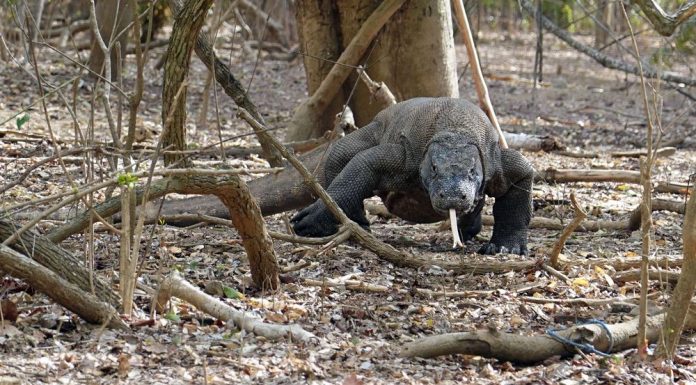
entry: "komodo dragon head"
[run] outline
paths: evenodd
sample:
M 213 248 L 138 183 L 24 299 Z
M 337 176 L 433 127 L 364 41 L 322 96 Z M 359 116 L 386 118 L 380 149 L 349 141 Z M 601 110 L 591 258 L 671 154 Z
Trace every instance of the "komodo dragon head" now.
M 444 214 L 453 208 L 458 216 L 472 212 L 484 196 L 484 171 L 480 151 L 476 145 L 468 143 L 460 138 L 449 135 L 439 137 L 435 136 L 428 145 L 426 153 L 420 165 L 420 176 L 423 186 L 429 195 L 433 209 Z

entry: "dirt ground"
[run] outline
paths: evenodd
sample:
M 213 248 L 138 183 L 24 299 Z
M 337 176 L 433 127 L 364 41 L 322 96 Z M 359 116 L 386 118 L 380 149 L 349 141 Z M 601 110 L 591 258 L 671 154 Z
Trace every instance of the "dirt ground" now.
M 638 261 L 641 245 L 639 234 L 622 231 L 577 232 L 569 240 L 565 249 L 567 283 L 540 269 L 515 273 L 454 275 L 435 266 L 420 271 L 395 267 L 350 241 L 329 251 L 277 241 L 273 242 L 282 268 L 306 261 L 304 268 L 284 274 L 282 290 L 271 294 L 251 290 L 248 262 L 235 230 L 216 226 L 182 228 L 156 225 L 139 282 L 154 287 L 160 274 L 175 268 L 200 287 L 216 280 L 244 294 L 224 301 L 270 322 L 295 323 L 319 337 L 315 344 L 269 341 L 221 324 L 183 302 L 173 302 L 171 314 L 124 334 L 88 325 L 21 282 L 6 276 L 0 283 L 0 296 L 18 304 L 19 320 L 0 327 L 0 379 L 17 379 L 24 384 L 217 384 L 240 383 L 289 384 L 415 384 L 460 383 L 485 384 L 696 383 L 694 334 L 686 334 L 678 353 L 682 359 L 667 368 L 638 361 L 635 349 L 607 358 L 594 354 L 577 354 L 571 359 L 552 359 L 531 367 L 478 357 L 457 355 L 430 359 L 399 358 L 402 345 L 428 335 L 488 329 L 536 336 L 595 318 L 611 324 L 635 318 L 638 282 L 622 280 L 616 262 Z M 505 130 L 558 136 L 570 151 L 597 152 L 599 158 L 575 158 L 552 153 L 525 153 L 538 171 L 550 168 L 638 170 L 638 159 L 610 157 L 609 152 L 644 148 L 646 130 L 638 78 L 605 69 L 550 37 L 545 43 L 543 86 L 534 91 L 530 82 L 534 56 L 533 35 L 514 38 L 484 32 L 478 45 L 492 100 Z M 305 95 L 301 61 L 256 60 L 222 36 L 218 53 L 229 60 L 233 71 L 250 90 L 250 96 L 280 138 L 292 110 Z M 489 226 L 463 251 L 449 251 L 450 234 L 436 225 L 417 225 L 371 215 L 372 231 L 382 241 L 425 257 L 458 261 L 511 261 L 541 258 L 558 238 L 559 231 L 531 229 L 530 256 L 480 256 L 473 253 L 492 232 Z M 655 182 L 686 182 L 696 171 L 696 104 L 662 83 L 660 116 L 665 142 L 679 142 L 676 154 L 656 162 Z M 535 184 L 533 197 L 538 201 L 566 199 L 572 191 L 593 220 L 622 220 L 639 204 L 642 189 L 637 185 L 618 183 Z M 12 181 L 37 161 L 54 153 L 40 103 L 28 110 L 31 118 L 18 133 L 13 119 L 0 127 L 0 186 Z M 64 170 L 55 161 L 39 168 L 0 198 L 2 206 L 33 200 L 70 189 Z M 27 72 L 7 62 L 0 73 L 0 123 L 38 100 L 37 88 Z M 193 58 L 189 96 L 189 142 L 201 146 L 217 141 L 215 106 L 211 105 L 207 128 L 196 126 L 206 72 L 200 60 Z M 682 255 L 681 228 L 684 216 L 669 212 L 654 213 L 653 258 L 677 261 Z M 164 51 L 161 47 L 152 52 L 153 62 L 146 70 L 146 90 L 140 116 L 144 127 L 159 129 L 162 72 L 152 68 Z M 109 279 L 118 267 L 118 238 L 101 231 L 96 238 L 96 268 L 99 275 Z M 76 69 L 50 50 L 40 50 L 41 71 L 46 81 L 58 85 L 78 74 Z M 66 142 L 73 138 L 72 118 L 59 97 L 54 93 L 46 98 L 53 134 Z M 218 89 L 219 121 L 223 139 L 250 132 L 235 114 L 235 104 Z M 89 92 L 87 84 L 78 91 L 77 117 L 84 130 L 89 122 Z M 571 220 L 573 211 L 566 205 L 549 205 L 535 211 L 535 216 Z M 651 282 L 651 306 L 665 306 L 671 285 L 667 282 Z M 608 305 L 582 306 L 552 300 L 609 299 L 627 303 L 622 312 Z M 424 288 L 439 292 L 470 292 L 463 298 L 414 296 L 413 288 Z M 150 317 L 150 297 L 138 290 L 136 320 Z M 350 279 L 388 288 L 380 293 L 352 290 L 344 284 Z M 100 107 L 95 116 L 95 137 L 108 142 L 106 121 Z M 256 155 L 227 161 L 250 168 L 267 165 Z M 77 234 L 62 245 L 83 256 L 85 239 Z M 462 97 L 475 98 L 467 71 L 460 79 Z M 230 146 L 256 146 L 254 137 L 246 135 L 226 142 Z M 81 164 L 68 161 L 66 170 L 79 181 L 83 177 Z M 281 216 L 266 218 L 269 228 L 282 231 L 285 226 Z M 198 159 L 204 168 L 220 165 L 220 158 Z M 461 73 L 466 62 L 463 46 L 457 47 Z M 59 222 L 43 221 L 38 228 L 44 232 Z M 662 198 L 684 201 L 684 195 L 658 194 Z M 324 287 L 311 286 L 309 279 L 327 282 Z M 51 201 L 31 208 L 32 212 L 47 208 Z M 131 88 L 133 76 L 127 76 L 124 88 Z M 132 75 L 131 56 L 127 67 Z

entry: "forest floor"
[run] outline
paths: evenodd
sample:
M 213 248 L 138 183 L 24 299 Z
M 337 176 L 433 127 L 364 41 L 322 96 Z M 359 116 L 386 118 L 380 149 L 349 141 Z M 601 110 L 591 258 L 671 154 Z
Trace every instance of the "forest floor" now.
M 225 384 L 229 383 L 404 384 L 464 383 L 485 384 L 695 383 L 696 335 L 686 334 L 679 349 L 680 362 L 663 368 L 638 359 L 635 349 L 615 355 L 611 360 L 591 353 L 527 366 L 473 356 L 456 355 L 430 359 L 399 358 L 404 343 L 435 334 L 491 329 L 523 335 L 544 335 L 548 329 L 562 329 L 593 318 L 616 324 L 636 317 L 637 281 L 623 279 L 618 263 L 639 261 L 641 247 L 640 234 L 623 231 L 575 232 L 564 249 L 566 282 L 541 270 L 495 274 L 455 275 L 436 266 L 419 271 L 394 266 L 350 241 L 320 254 L 315 248 L 274 241 L 281 268 L 307 261 L 302 269 L 286 273 L 280 292 L 269 294 L 251 290 L 248 262 L 235 229 L 213 226 L 182 228 L 157 225 L 151 242 L 144 245 L 148 256 L 142 266 L 141 283 L 155 287 L 159 274 L 176 268 L 200 288 L 215 280 L 244 294 L 223 299 L 232 306 L 273 322 L 294 323 L 320 337 L 315 344 L 270 341 L 224 326 L 184 302 L 172 302 L 177 316 L 159 317 L 155 323 L 123 333 L 90 326 L 19 281 L 6 277 L 0 283 L 0 295 L 18 304 L 19 320 L 0 325 L 0 379 L 17 379 L 26 384 Z M 639 78 L 603 68 L 552 38 L 546 38 L 543 86 L 533 91 L 531 82 L 535 45 L 532 34 L 517 38 L 482 33 L 479 47 L 494 106 L 506 131 L 558 136 L 571 151 L 597 152 L 598 158 L 575 158 L 553 153 L 525 153 L 538 171 L 550 168 L 638 170 L 638 159 L 610 157 L 609 152 L 644 148 L 646 131 Z M 250 96 L 280 139 L 294 107 L 306 96 L 301 60 L 280 61 L 262 57 L 259 62 L 222 38 L 219 53 L 231 61 L 231 69 L 250 90 Z M 547 253 L 559 236 L 559 230 L 531 229 L 529 256 L 481 256 L 473 253 L 492 232 L 489 226 L 463 251 L 449 251 L 450 233 L 436 225 L 416 225 L 370 215 L 373 235 L 386 242 L 424 257 L 463 262 L 534 260 Z M 658 160 L 654 173 L 655 182 L 686 182 L 696 171 L 696 105 L 663 83 L 661 87 L 661 120 L 666 142 L 679 142 L 676 155 Z M 572 191 L 593 220 L 622 221 L 640 203 L 641 189 L 639 185 L 620 183 L 573 183 L 565 184 L 536 184 L 534 200 L 567 199 Z M 27 167 L 54 153 L 39 103 L 29 110 L 30 120 L 18 131 L 13 119 L 0 127 L 0 186 L 15 180 Z M 54 161 L 36 170 L 0 198 L 2 206 L 33 200 L 70 189 L 65 171 Z M 29 74 L 12 63 L 0 70 L 0 123 L 39 99 L 37 88 Z M 189 144 L 208 145 L 217 141 L 215 109 L 211 104 L 207 128 L 195 125 L 207 71 L 195 57 L 189 83 Z M 678 261 L 682 254 L 682 214 L 655 212 L 652 258 Z M 146 70 L 146 89 L 139 119 L 144 127 L 159 129 L 162 73 L 151 64 Z M 95 241 L 96 273 L 109 279 L 118 267 L 118 238 L 102 231 Z M 44 48 L 38 53 L 44 80 L 57 85 L 75 76 L 77 70 L 58 55 Z M 59 97 L 51 95 L 46 98 L 52 131 L 59 140 L 70 141 L 74 137 L 71 116 Z M 221 136 L 229 139 L 250 130 L 236 115 L 234 103 L 218 89 Z M 535 211 L 535 215 L 569 221 L 574 215 L 569 205 L 549 205 Z M 651 308 L 666 306 L 671 283 L 651 281 Z M 87 87 L 78 89 L 77 117 L 84 129 L 88 126 L 90 93 Z M 562 301 L 576 299 L 611 299 L 627 304 L 623 307 L 574 305 Z M 136 320 L 150 317 L 150 297 L 138 290 Z M 427 297 L 414 294 L 414 287 L 441 292 L 468 292 L 467 297 Z M 61 244 L 81 257 L 84 253 L 85 237 L 77 234 Z M 94 129 L 97 139 L 109 141 L 103 112 L 97 110 Z M 348 279 L 386 287 L 382 293 L 351 290 Z M 227 161 L 248 167 L 267 166 L 257 155 Z M 475 98 L 468 71 L 461 78 L 462 97 Z M 256 146 L 251 135 L 227 141 L 227 146 Z M 66 164 L 69 174 L 83 181 L 82 165 L 71 161 Z M 282 215 L 266 218 L 269 229 L 284 230 Z M 220 158 L 197 159 L 201 167 L 219 166 Z M 461 73 L 466 62 L 462 45 L 457 47 Z M 42 221 L 38 227 L 43 232 L 56 225 L 57 221 Z M 126 79 L 134 79 L 132 57 L 128 58 Z M 658 194 L 662 198 L 684 202 L 684 195 Z M 160 48 L 152 51 L 153 63 L 165 52 Z M 311 285 L 310 279 L 328 282 L 323 288 Z M 51 202 L 32 208 L 33 213 L 50 206 Z

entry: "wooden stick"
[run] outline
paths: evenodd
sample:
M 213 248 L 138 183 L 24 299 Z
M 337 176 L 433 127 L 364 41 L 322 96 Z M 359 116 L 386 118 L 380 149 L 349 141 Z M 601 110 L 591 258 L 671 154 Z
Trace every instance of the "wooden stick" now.
M 499 142 L 502 149 L 507 149 L 508 145 L 503 132 L 500 126 L 493 108 L 483 76 L 473 39 L 465 8 L 462 0 L 453 0 L 457 20 L 459 24 L 463 39 L 466 46 L 468 58 L 472 68 L 472 75 L 481 108 L 486 113 L 499 135 Z
M 193 305 L 200 310 L 221 320 L 227 322 L 231 321 L 237 326 L 248 332 L 271 339 L 284 339 L 289 336 L 297 341 L 308 342 L 317 338 L 311 333 L 306 331 L 297 325 L 287 325 L 269 324 L 249 314 L 237 310 L 217 299 L 208 295 L 181 277 L 177 271 L 173 270 L 171 274 L 162 281 L 156 300 L 158 311 L 162 312 L 166 304 L 172 296 L 182 299 Z
M 558 266 L 558 258 L 567 240 L 575 230 L 586 218 L 587 214 L 578 204 L 574 193 L 570 193 L 571 204 L 575 214 L 573 221 L 566 226 L 556 243 L 555 243 L 550 255 L 550 262 L 552 267 L 557 268 Z

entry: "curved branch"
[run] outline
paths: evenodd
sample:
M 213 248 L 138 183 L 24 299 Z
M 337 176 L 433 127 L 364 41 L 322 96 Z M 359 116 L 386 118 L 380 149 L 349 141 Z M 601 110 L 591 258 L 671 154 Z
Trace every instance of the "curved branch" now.
M 684 3 L 674 14 L 668 14 L 662 9 L 660 5 L 653 0 L 635 0 L 635 3 L 638 5 L 652 25 L 655 31 L 664 36 L 671 36 L 679 25 L 680 25 L 696 14 L 696 1 L 691 1 Z
M 557 26 L 554 22 L 542 15 L 541 19 L 543 27 L 565 42 L 570 46 L 580 52 L 590 57 L 605 67 L 633 74 L 638 76 L 640 71 L 637 65 L 624 62 L 615 58 L 602 53 L 601 52 L 574 39 L 571 34 Z M 696 86 L 696 78 L 690 78 L 672 73 L 660 72 L 644 64 L 643 67 L 645 77 L 652 78 L 659 78 L 666 82 L 677 83 L 681 83 L 691 86 Z M 519 0 L 520 6 L 530 14 L 536 16 L 536 10 L 529 0 Z

